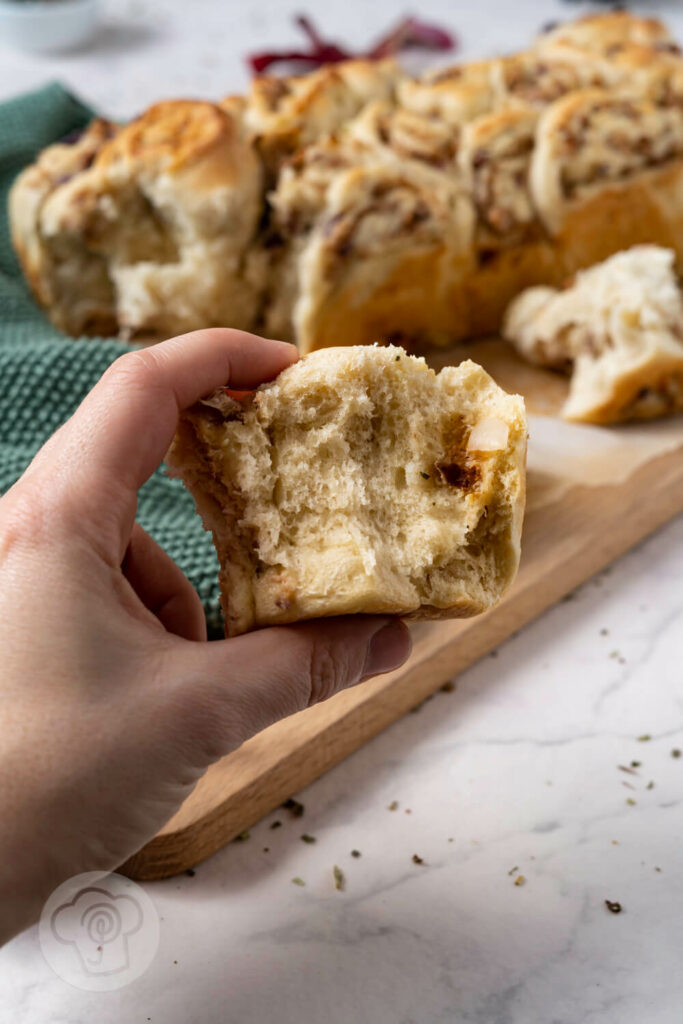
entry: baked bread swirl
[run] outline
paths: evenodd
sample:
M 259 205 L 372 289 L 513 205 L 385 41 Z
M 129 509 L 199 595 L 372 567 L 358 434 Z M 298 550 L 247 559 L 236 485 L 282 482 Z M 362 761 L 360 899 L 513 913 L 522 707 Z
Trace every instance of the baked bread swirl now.
M 563 290 L 537 286 L 522 293 L 512 304 L 505 318 L 504 335 L 524 358 L 536 364 L 571 373 L 570 391 L 562 413 L 565 419 L 596 423 L 607 423 L 657 417 L 683 409 L 683 297 L 674 268 L 674 252 L 653 246 L 637 246 L 577 275 L 576 280 Z
M 56 325 L 71 334 L 119 329 L 123 335 L 143 333 L 163 336 L 210 324 L 250 325 L 256 312 L 258 288 L 244 278 L 244 255 L 256 231 L 261 214 L 263 169 L 236 111 L 205 102 L 176 100 L 157 104 L 129 125 L 111 133 L 97 122 L 73 148 L 70 173 L 57 176 L 45 172 L 58 158 L 69 163 L 69 146 L 50 147 L 18 180 L 9 196 L 13 243 L 38 299 L 47 306 Z M 81 167 L 83 151 L 88 151 L 87 166 Z
M 46 155 L 20 176 L 12 191 L 11 214 L 16 249 L 36 296 L 59 326 L 71 334 L 116 329 L 129 336 L 163 334 L 214 324 L 233 325 L 296 341 L 303 353 L 322 347 L 393 339 L 415 350 L 497 330 L 508 302 L 525 287 L 540 284 L 557 286 L 578 270 L 632 245 L 650 242 L 673 249 L 683 268 L 683 56 L 665 27 L 655 20 L 617 11 L 578 19 L 542 36 L 520 54 L 441 69 L 412 80 L 390 62 L 349 61 L 302 76 L 256 79 L 247 98 L 230 97 L 218 104 L 182 101 L 161 104 L 95 147 L 89 166 L 80 168 L 74 151 L 74 174 L 67 182 L 45 174 Z
M 398 347 L 365 346 L 328 349 L 304 358 L 240 403 L 221 390 L 183 415 L 166 463 L 191 491 L 206 528 L 211 529 L 220 562 L 220 582 L 227 634 L 313 617 L 353 613 L 390 613 L 416 618 L 464 617 L 480 613 L 495 604 L 514 577 L 518 566 L 525 488 L 526 422 L 522 398 L 505 394 L 480 367 L 469 361 L 436 373 Z

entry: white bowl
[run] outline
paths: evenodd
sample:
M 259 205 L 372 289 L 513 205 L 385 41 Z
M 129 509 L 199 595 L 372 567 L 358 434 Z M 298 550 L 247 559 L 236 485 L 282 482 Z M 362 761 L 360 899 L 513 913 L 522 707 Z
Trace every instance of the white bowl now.
M 74 48 L 88 41 L 92 36 L 96 27 L 99 10 L 99 0 L 0 0 L 0 41 L 28 51 L 45 52 Z

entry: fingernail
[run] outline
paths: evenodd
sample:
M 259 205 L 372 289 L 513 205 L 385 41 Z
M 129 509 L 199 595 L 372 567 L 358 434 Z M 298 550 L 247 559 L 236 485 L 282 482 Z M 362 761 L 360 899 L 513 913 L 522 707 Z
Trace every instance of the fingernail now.
M 370 641 L 362 674 L 361 682 L 371 676 L 387 672 L 397 668 L 406 660 L 412 648 L 412 643 L 409 631 L 399 619 L 393 619 L 373 636 Z

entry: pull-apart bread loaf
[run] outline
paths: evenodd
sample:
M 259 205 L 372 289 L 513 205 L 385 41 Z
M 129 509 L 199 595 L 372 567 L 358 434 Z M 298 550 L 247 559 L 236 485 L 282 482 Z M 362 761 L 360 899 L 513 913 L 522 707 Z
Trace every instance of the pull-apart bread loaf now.
M 306 357 L 240 402 L 221 389 L 184 414 L 166 461 L 172 474 L 180 476 L 191 492 L 207 529 L 211 530 L 220 562 L 220 583 L 228 636 L 263 626 L 321 616 L 354 613 L 393 613 L 418 618 L 462 617 L 477 614 L 494 605 L 514 577 L 518 566 L 525 491 L 526 422 L 522 398 L 505 394 L 481 368 L 470 361 L 435 372 L 397 346 L 329 348 Z
M 571 373 L 570 392 L 562 412 L 568 420 L 603 423 L 658 417 L 683 409 L 683 296 L 674 268 L 675 253 L 653 246 L 637 246 L 581 273 L 563 290 L 539 286 L 524 291 L 511 305 L 505 318 L 504 333 L 520 354 L 530 362 Z
M 413 80 L 390 62 L 351 61 L 292 78 L 257 77 L 246 99 L 231 97 L 219 104 L 179 101 L 159 105 L 121 129 L 93 127 L 75 147 L 52 147 L 18 178 L 10 209 L 16 248 L 34 292 L 57 324 L 70 333 L 118 328 L 126 334 L 162 334 L 214 324 L 238 326 L 296 341 L 303 352 L 326 346 L 392 340 L 416 349 L 498 329 L 507 303 L 526 286 L 561 283 L 573 273 L 635 243 L 653 243 L 672 248 L 683 266 L 683 57 L 662 23 L 618 11 L 583 18 L 543 35 L 521 54 L 439 69 Z

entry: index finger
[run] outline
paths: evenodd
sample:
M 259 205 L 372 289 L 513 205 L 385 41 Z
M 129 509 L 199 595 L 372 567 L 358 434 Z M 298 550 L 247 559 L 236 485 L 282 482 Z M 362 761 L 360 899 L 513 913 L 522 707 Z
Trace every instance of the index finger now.
M 32 466 L 32 472 L 48 465 L 55 485 L 61 480 L 81 513 L 100 521 L 129 514 L 139 488 L 160 464 L 173 438 L 180 412 L 222 384 L 248 390 L 274 377 L 299 357 L 294 346 L 278 341 L 270 340 L 232 329 L 211 328 L 187 334 L 123 356 L 111 365 L 65 426 L 44 447 Z

